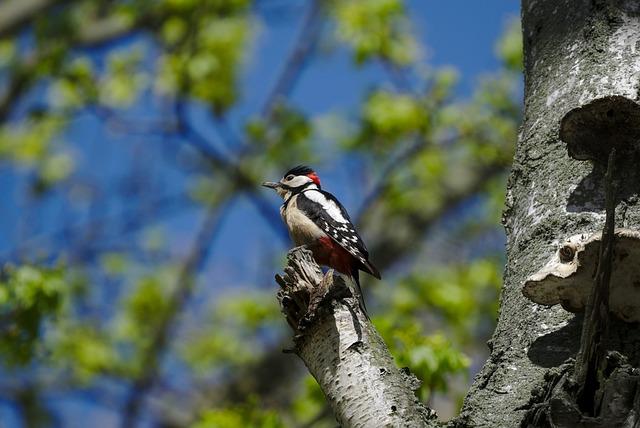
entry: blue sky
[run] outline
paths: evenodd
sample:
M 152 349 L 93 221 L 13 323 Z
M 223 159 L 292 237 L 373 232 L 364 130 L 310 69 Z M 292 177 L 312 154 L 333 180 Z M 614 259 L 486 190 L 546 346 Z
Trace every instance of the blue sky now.
M 519 2 L 506 0 L 469 1 L 465 0 L 408 0 L 408 6 L 413 27 L 428 49 L 425 53 L 426 61 L 433 66 L 451 65 L 459 71 L 461 81 L 456 93 L 463 98 L 468 96 L 478 78 L 497 69 L 498 63 L 494 54 L 494 43 L 502 32 L 508 19 L 519 15 Z M 203 276 L 218 278 L 217 291 L 232 288 L 273 287 L 273 272 L 264 271 L 284 254 L 285 245 L 257 215 L 249 203 L 242 200 L 232 206 L 214 243 Z M 381 80 L 383 72 L 378 65 L 368 65 L 356 71 L 347 52 L 338 50 L 328 55 L 319 56 L 310 63 L 292 94 L 292 101 L 310 115 L 324 114 L 333 111 L 351 114 L 369 87 Z M 242 103 L 232 111 L 230 121 L 237 133 L 247 117 L 256 114 L 279 71 L 282 59 L 288 51 L 298 29 L 301 17 L 291 14 L 277 20 L 269 20 L 262 23 L 243 77 Z M 116 186 L 122 172 L 138 145 L 150 143 L 135 137 L 109 134 L 94 118 L 84 115 L 75 120 L 64 139 L 74 146 L 74 152 L 86 163 L 84 172 Z M 24 171 L 19 172 L 0 164 L 0 188 L 9 198 L 5 197 L 0 214 L 0 256 L 24 238 L 18 231 L 23 213 L 19 196 L 24 184 Z M 167 229 L 172 252 L 180 255 L 188 246 L 203 214 L 191 210 L 165 218 L 161 222 Z M 344 189 L 350 173 L 343 163 L 335 165 L 314 165 L 322 175 L 324 187 L 341 198 L 348 209 L 353 212 L 360 202 L 358 189 Z M 65 215 L 73 215 L 81 223 L 85 217 L 69 211 L 60 196 L 55 194 L 47 198 L 45 207 L 28 220 L 39 223 L 31 236 L 47 236 Z M 113 415 L 77 401 L 59 400 L 67 414 L 101 414 L 107 427 Z M 206 133 L 213 132 L 202 109 L 196 105 L 190 111 L 195 124 Z M 170 190 L 173 178 L 153 167 L 148 175 L 160 181 L 160 186 Z M 135 120 L 153 114 L 153 107 L 146 103 L 131 110 L 130 115 Z M 127 207 L 104 201 L 96 208 L 107 216 Z M 163 158 L 161 148 L 148 162 L 171 162 Z M 269 195 L 275 209 L 280 204 L 276 195 Z M 0 421 L 11 413 L 0 407 Z M 305 160 L 292 160 L 293 165 Z M 161 147 L 162 141 L 154 141 Z M 273 251 L 275 241 L 278 249 Z
M 505 0 L 469 1 L 458 0 L 445 2 L 432 0 L 413 0 L 408 3 L 412 24 L 427 50 L 424 57 L 431 66 L 453 66 L 459 71 L 460 81 L 457 91 L 460 97 L 468 97 L 480 76 L 496 70 L 500 66 L 494 54 L 494 45 L 510 18 L 519 16 L 519 2 Z M 358 105 L 367 89 L 384 78 L 385 74 L 379 65 L 374 64 L 354 69 L 350 55 L 344 51 L 337 51 L 329 55 L 317 57 L 303 74 L 292 95 L 293 102 L 311 114 L 323 114 L 335 110 L 348 114 Z M 265 253 L 259 243 L 273 242 L 277 238 L 270 229 L 261 224 L 249 204 L 240 202 L 229 216 L 225 225 L 212 250 L 218 264 L 232 270 L 231 265 L 244 272 L 251 272 L 247 286 L 252 286 L 257 278 L 263 278 L 262 269 L 265 261 L 258 256 Z M 256 107 L 262 103 L 279 70 L 279 63 L 273 58 L 282 58 L 288 50 L 299 24 L 286 21 L 269 28 L 263 28 L 255 49 L 257 56 L 250 61 L 245 83 L 246 91 L 243 105 L 234 111 L 233 119 L 240 122 L 255 113 Z M 359 205 L 362 192 L 345 185 L 350 178 L 348 165 L 342 163 L 338 165 L 328 164 L 313 165 L 322 174 L 323 186 L 340 198 L 350 212 L 354 212 Z M 243 259 L 237 257 L 248 250 L 241 243 L 250 241 L 258 243 L 254 254 Z M 240 242 L 235 251 L 229 251 L 228 242 Z M 245 224 L 257 224 L 257 228 L 245 228 Z M 278 198 L 273 194 L 274 205 L 280 204 Z M 291 165 L 305 161 L 292 159 Z
M 499 66 L 492 51 L 495 41 L 501 33 L 508 18 L 518 16 L 519 2 L 503 0 L 486 0 L 481 2 L 457 0 L 444 2 L 433 0 L 410 0 L 408 4 L 413 27 L 427 48 L 425 55 L 426 62 L 435 67 L 449 65 L 459 70 L 460 82 L 457 88 L 459 97 L 468 96 L 476 81 L 482 74 L 491 72 Z M 292 93 L 292 101 L 310 115 L 320 115 L 332 112 L 351 115 L 368 88 L 385 76 L 379 65 L 374 64 L 354 69 L 348 52 L 337 50 L 330 54 L 317 56 L 309 65 Z M 242 101 L 231 113 L 231 123 L 237 134 L 246 120 L 257 113 L 280 69 L 282 60 L 289 50 L 299 26 L 304 4 L 301 0 L 299 7 L 281 19 L 269 19 L 261 24 L 254 45 L 253 52 L 247 63 L 242 82 Z M 120 156 L 113 149 L 129 151 L 130 147 L 140 143 L 140 138 L 112 134 L 104 129 L 96 119 L 82 114 L 74 122 L 64 140 L 72 143 L 79 162 L 89 165 L 86 172 L 100 176 L 113 176 L 122 166 Z M 0 243 L 0 253 L 5 252 L 23 238 L 15 227 L 22 215 L 16 204 L 8 204 L 0 215 L 0 236 L 8 237 Z M 55 228 L 55 223 L 65 214 L 54 197 L 49 199 L 49 207 L 32 221 L 38 224 L 32 236 L 43 236 Z M 315 167 L 322 172 L 323 181 L 328 188 L 340 189 L 348 178 L 348 172 L 344 165 L 319 164 Z M 14 170 L 0 168 L 0 186 L 8 191 L 9 200 L 19 201 L 23 182 L 15 179 Z M 196 126 L 204 132 L 214 136 L 207 113 L 196 105 L 191 115 Z M 132 119 L 148 117 L 154 106 L 147 102 L 139 105 L 128 113 Z M 352 191 L 341 196 L 348 208 L 356 209 L 358 194 Z M 240 204 L 230 216 L 244 223 L 246 219 L 239 213 L 246 212 L 246 207 Z M 184 221 L 185 229 L 192 229 L 193 217 Z M 106 160 L 97 168 L 92 164 L 94 159 Z M 305 161 L 292 158 L 291 164 Z M 34 99 L 43 96 L 37 90 Z
M 425 61 L 430 67 L 451 66 L 458 70 L 460 79 L 456 94 L 462 98 L 468 96 L 480 76 L 496 70 L 499 65 L 494 54 L 494 45 L 509 19 L 519 15 L 518 2 L 505 0 L 463 1 L 409 0 L 408 7 L 413 28 L 426 47 Z M 149 167 L 145 172 L 167 194 L 180 191 L 184 184 L 180 175 L 164 153 L 170 143 L 158 138 L 114 134 L 91 115 L 83 114 L 74 120 L 62 142 L 72 147 L 82 174 L 91 182 L 103 183 L 107 191 L 116 189 L 132 162 L 144 162 Z M 212 246 L 212 256 L 205 267 L 205 276 L 214 275 L 223 279 L 219 289 L 234 287 L 252 287 L 272 277 L 263 271 L 277 261 L 288 244 L 265 223 L 246 200 L 240 200 L 231 208 Z M 352 115 L 368 89 L 387 77 L 377 62 L 354 69 L 349 53 L 343 50 L 335 50 L 331 53 L 316 56 L 303 73 L 291 96 L 293 103 L 311 116 L 335 113 Z M 111 201 L 107 196 L 98 199 L 90 208 L 75 210 L 56 192 L 45 198 L 43 207 L 25 218 L 21 196 L 24 191 L 25 170 L 18 171 L 0 166 L 0 185 L 10 196 L 0 214 L 0 236 L 7 237 L 0 241 L 0 255 L 4 255 L 19 242 L 46 243 L 62 221 L 70 216 L 79 224 L 87 221 L 87 210 L 98 211 L 101 218 L 116 217 L 127 208 L 126 200 Z M 241 102 L 230 113 L 230 125 L 239 135 L 243 123 L 250 117 L 256 115 L 276 77 L 299 29 L 305 2 L 300 1 L 299 6 L 278 20 L 271 17 L 262 20 L 243 74 Z M 356 210 L 366 190 L 346 185 L 350 178 L 349 158 L 337 163 L 321 163 L 314 165 L 321 175 L 324 187 L 338 196 L 352 214 Z M 194 210 L 175 210 L 180 214 L 163 217 L 160 223 L 165 227 L 173 254 L 180 255 L 187 249 L 202 215 Z M 212 128 L 208 111 L 195 103 L 190 110 L 191 120 L 202 132 L 216 141 L 216 131 Z M 158 112 L 158 106 L 148 99 L 143 100 L 127 112 L 131 120 L 146 120 Z M 144 37 L 115 46 L 122 48 L 146 43 Z M 276 210 L 280 200 L 275 195 L 264 189 Z M 135 151 L 146 146 L 145 159 L 136 158 Z M 36 90 L 31 98 L 37 103 L 44 92 Z M 291 164 L 306 163 L 305 159 L 291 159 Z M 152 59 L 154 50 L 147 48 L 147 56 Z M 23 233 L 25 223 L 31 233 Z

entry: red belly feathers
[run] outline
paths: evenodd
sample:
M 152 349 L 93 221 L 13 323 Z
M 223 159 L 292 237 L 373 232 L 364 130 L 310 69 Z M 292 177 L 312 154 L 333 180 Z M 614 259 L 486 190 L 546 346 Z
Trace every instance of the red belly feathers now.
M 313 249 L 314 257 L 319 264 L 327 266 L 347 275 L 351 275 L 354 259 L 352 255 L 329 237 L 327 236 L 318 239 L 318 244 Z

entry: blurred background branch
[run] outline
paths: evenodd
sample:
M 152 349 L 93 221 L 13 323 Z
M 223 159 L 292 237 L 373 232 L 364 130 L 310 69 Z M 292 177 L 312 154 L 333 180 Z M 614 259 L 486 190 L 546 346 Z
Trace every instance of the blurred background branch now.
M 515 6 L 495 2 L 468 13 L 487 14 L 476 21 L 450 11 L 456 7 L 404 0 L 253 0 L 66 0 L 7 1 L 0 4 L 0 183 L 4 195 L 0 219 L 0 356 L 5 382 L 0 383 L 0 419 L 9 426 L 64 426 L 89 414 L 97 426 L 277 427 L 282 426 L 333 427 L 335 423 L 315 382 L 291 356 L 283 354 L 288 335 L 273 295 L 273 273 L 280 270 L 289 241 L 278 213 L 279 201 L 258 186 L 298 163 L 311 163 L 322 176 L 324 186 L 347 204 L 387 281 L 364 283 L 374 322 L 401 366 L 408 366 L 424 381 L 419 396 L 445 418 L 455 414 L 468 381 L 486 355 L 485 345 L 495 321 L 504 239 L 499 224 L 505 180 L 521 115 L 521 41 Z M 460 71 L 442 64 L 455 49 L 454 34 L 476 22 L 483 36 L 464 41 L 478 45 L 458 48 L 482 67 L 460 64 Z M 438 16 L 456 16 L 452 25 Z

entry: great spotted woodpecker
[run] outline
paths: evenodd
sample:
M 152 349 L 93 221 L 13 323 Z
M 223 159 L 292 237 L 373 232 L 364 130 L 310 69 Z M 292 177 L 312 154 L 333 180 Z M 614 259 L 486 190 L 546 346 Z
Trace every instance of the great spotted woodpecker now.
M 304 245 L 311 250 L 317 263 L 334 269 L 339 272 L 352 277 L 358 289 L 360 304 L 364 312 L 368 317 L 359 281 L 359 269 L 381 279 L 379 271 L 369 260 L 369 256 L 366 246 L 353 225 L 346 210 L 333 195 L 321 189 L 320 179 L 314 170 L 306 166 L 300 165 L 289 170 L 279 182 L 264 182 L 263 186 L 273 188 L 284 200 L 280 213 L 296 246 Z

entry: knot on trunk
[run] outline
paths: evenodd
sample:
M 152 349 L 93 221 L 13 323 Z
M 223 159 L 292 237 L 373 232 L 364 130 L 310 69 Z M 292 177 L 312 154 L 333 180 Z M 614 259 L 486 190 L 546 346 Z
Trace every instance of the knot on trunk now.
M 329 313 L 333 301 L 348 298 L 355 298 L 342 276 L 330 269 L 325 275 L 313 258 L 311 251 L 302 246 L 291 249 L 287 255 L 287 265 L 284 269 L 284 276 L 276 274 L 275 279 L 281 287 L 277 294 L 278 301 L 288 323 L 297 335 L 301 335 L 314 321 Z

